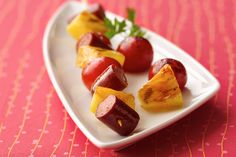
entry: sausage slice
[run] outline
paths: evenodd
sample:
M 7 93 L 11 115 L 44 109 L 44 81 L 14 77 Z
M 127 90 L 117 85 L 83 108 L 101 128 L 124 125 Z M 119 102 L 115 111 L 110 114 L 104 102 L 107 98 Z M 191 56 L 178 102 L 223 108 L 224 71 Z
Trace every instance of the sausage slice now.
M 131 108 L 126 104 L 115 96 L 113 95 L 109 95 L 98 107 L 95 114 L 97 118 L 110 128 L 119 134 L 123 136 L 126 136 L 130 134 L 136 127 L 138 123 L 140 118 L 137 112 Z

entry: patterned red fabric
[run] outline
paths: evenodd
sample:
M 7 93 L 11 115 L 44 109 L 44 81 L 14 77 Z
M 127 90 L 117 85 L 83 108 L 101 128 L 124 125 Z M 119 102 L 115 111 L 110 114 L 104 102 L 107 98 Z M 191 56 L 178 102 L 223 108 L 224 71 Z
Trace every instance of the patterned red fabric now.
M 126 7 L 130 6 L 137 10 L 138 18 L 136 22 L 158 33 L 171 41 L 183 49 L 195 58 L 215 75 L 221 83 L 221 88 L 217 95 L 201 107 L 188 116 L 174 124 L 148 137 L 125 149 L 118 152 L 96 148 L 82 133 L 72 121 L 65 110 L 53 88 L 46 71 L 42 56 L 42 37 L 47 22 L 53 13 L 64 0 L 46 0 L 42 1 L 22 0 L 0 0 L 1 13 L 0 18 L 0 156 L 83 156 L 92 157 L 129 156 L 140 157 L 145 156 L 149 157 L 160 156 L 228 156 L 232 157 L 236 155 L 236 105 L 235 93 L 236 19 L 236 0 L 156 0 L 95 0 L 109 10 L 120 15 L 124 16 Z

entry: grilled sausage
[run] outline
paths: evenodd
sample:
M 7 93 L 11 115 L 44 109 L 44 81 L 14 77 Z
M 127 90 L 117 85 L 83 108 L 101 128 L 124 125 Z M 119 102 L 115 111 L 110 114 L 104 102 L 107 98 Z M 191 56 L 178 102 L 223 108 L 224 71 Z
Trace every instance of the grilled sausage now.
M 100 86 L 109 88 L 120 91 L 127 87 L 128 84 L 127 81 L 124 71 L 119 67 L 118 67 L 115 65 L 111 65 L 105 70 L 104 70 L 102 74 L 100 74 L 93 84 L 92 87 L 91 92 L 93 93 L 98 85 L 99 86 Z
M 96 111 L 96 117 L 106 125 L 119 134 L 123 136 L 126 136 L 130 134 L 136 127 L 138 123 L 140 118 L 137 112 L 131 108 L 126 104 L 115 96 L 113 95 L 109 95 L 98 107 Z

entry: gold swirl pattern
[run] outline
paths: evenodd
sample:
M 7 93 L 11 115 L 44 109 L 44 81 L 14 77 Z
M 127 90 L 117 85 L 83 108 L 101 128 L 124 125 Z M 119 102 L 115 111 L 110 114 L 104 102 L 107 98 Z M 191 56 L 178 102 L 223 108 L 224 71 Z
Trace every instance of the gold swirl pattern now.
M 55 146 L 55 147 L 51 153 L 50 157 L 51 156 L 53 156 L 60 145 L 64 136 L 66 130 L 68 117 L 67 112 L 66 113 L 65 109 L 63 109 L 64 115 L 64 119 L 63 117 L 64 121 L 63 128 L 62 128 L 60 137 L 58 142 Z
M 185 125 L 185 129 L 184 133 L 185 131 L 184 135 L 184 139 L 187 146 L 189 152 L 189 156 L 192 157 L 193 156 L 192 153 L 191 147 L 189 142 L 188 135 L 188 129 L 190 128 L 188 128 L 190 124 L 189 124 L 191 119 L 189 118 L 188 117 L 186 124 L 185 123 L 186 127 Z
M 205 1 L 207 2 L 203 4 L 203 9 L 205 13 L 209 24 L 208 28 L 209 44 L 209 66 L 211 72 L 215 75 L 216 75 L 216 71 L 215 56 L 214 48 L 215 36 L 215 21 L 213 15 L 213 13 L 210 6 L 210 1 Z M 205 149 L 205 143 L 206 135 L 208 131 L 210 125 L 212 121 L 212 119 L 214 115 L 215 110 L 211 109 L 210 111 L 209 118 L 208 118 L 206 126 L 203 132 L 202 140 L 202 144 L 203 156 L 206 156 Z M 215 106 L 218 97 L 217 94 L 214 98 L 213 102 Z
M 155 18 L 155 20 L 151 22 L 153 29 L 154 30 L 158 33 L 160 32 L 160 25 L 163 18 L 161 15 L 160 17 L 160 14 L 161 13 L 156 14 L 159 15 L 159 17 L 158 15 L 156 20 Z M 153 3 L 154 10 L 161 10 L 162 4 L 163 4 L 162 1 L 153 1 L 154 5 Z
M 181 0 L 180 3 L 180 9 L 181 11 L 179 17 L 180 17 L 176 24 L 176 26 L 173 37 L 173 41 L 178 45 L 179 45 L 179 38 L 181 31 L 182 30 L 185 23 L 188 17 L 189 7 L 188 1 L 186 0 Z
M 45 132 L 48 122 L 50 115 L 50 110 L 52 103 L 51 105 L 51 100 L 53 96 L 53 95 L 55 92 L 54 88 L 51 88 L 49 92 L 48 93 L 47 95 L 46 93 L 46 111 L 45 113 L 46 115 L 42 129 L 40 129 L 41 131 L 39 136 L 37 140 L 34 141 L 36 141 L 35 145 L 31 151 L 30 157 L 31 155 L 32 157 L 37 148 Z
M 27 66 L 27 63 L 30 57 L 29 53 L 25 53 L 21 59 L 20 59 L 18 68 L 16 73 L 16 78 L 13 83 L 12 93 L 9 97 L 8 101 L 7 102 L 7 108 L 5 112 L 4 117 L 3 119 L 6 119 L 12 112 L 12 108 L 14 107 L 14 103 L 20 91 L 20 87 L 21 85 L 20 83 L 23 78 L 23 74 L 24 70 Z M 3 121 L 0 124 L 0 136 L 1 134 L 2 130 L 4 123 L 3 125 Z
M 71 156 L 73 147 L 74 146 L 74 142 L 76 137 L 76 133 L 78 128 L 75 124 L 75 128 L 73 132 L 73 135 L 70 147 L 68 156 Z
M 229 36 L 228 36 L 225 28 L 226 28 L 224 16 L 224 1 L 217 0 L 218 19 L 219 31 L 222 36 L 224 42 L 226 46 L 227 59 L 229 64 L 229 68 L 228 73 L 229 77 L 228 78 L 228 83 L 226 101 L 226 119 L 224 131 L 223 131 L 221 140 L 220 144 L 221 148 L 221 157 L 223 157 L 226 152 L 226 151 L 224 148 L 224 141 L 226 140 L 226 136 L 228 129 L 229 125 L 230 107 L 232 104 L 230 103 L 232 95 L 232 91 L 234 84 L 235 68 L 234 57 L 235 57 L 233 53 L 233 45 L 231 40 Z
M 203 34 L 202 36 L 201 23 L 201 11 L 200 13 L 201 8 L 199 2 L 200 1 L 193 1 L 194 9 L 194 18 L 195 20 L 193 21 L 194 25 L 194 30 L 196 38 L 196 52 L 195 56 L 197 60 L 201 60 L 200 59 L 202 55 L 202 38 Z
M 234 0 L 233 1 L 234 10 L 233 8 L 234 12 L 234 13 L 232 21 L 234 30 L 236 31 L 236 10 L 235 12 L 236 8 L 236 1 Z
M 78 134 L 78 129 L 76 125 L 69 120 L 66 111 L 63 111 L 61 118 L 65 118 L 60 122 L 53 121 L 54 124 L 60 124 L 61 128 L 61 132 L 58 131 L 50 140 L 55 143 L 54 147 L 39 151 L 41 147 L 48 147 L 46 136 L 46 131 L 50 129 L 49 123 L 52 118 L 50 114 L 53 108 L 52 101 L 57 100 L 53 88 L 47 87 L 48 89 L 46 98 L 43 102 L 45 106 L 43 111 L 39 112 L 45 112 L 39 133 L 35 134 L 26 130 L 29 120 L 29 111 L 33 108 L 35 93 L 40 93 L 48 83 L 43 79 L 45 75 L 45 68 L 41 67 L 42 61 L 37 62 L 37 65 L 32 65 L 28 66 L 30 60 L 39 57 L 39 54 L 28 53 L 29 45 L 33 52 L 39 52 L 37 44 L 41 42 L 41 37 L 46 21 L 56 8 L 64 0 L 56 0 L 40 2 L 35 3 L 28 0 L 20 0 L 19 2 L 15 0 L 8 1 L 0 0 L 0 5 L 1 11 L 0 18 L 1 28 L 6 29 L 10 24 L 11 30 L 3 33 L 4 40 L 0 44 L 0 78 L 7 89 L 6 95 L 1 93 L 0 98 L 3 108 L 0 114 L 0 145 L 1 147 L 0 156 L 26 156 L 29 152 L 31 157 L 39 153 L 48 153 L 52 156 L 84 156 L 89 157 L 95 154 L 97 157 L 106 156 L 135 156 L 142 151 L 146 151 L 147 156 L 163 156 L 167 154 L 171 156 L 215 156 L 219 152 L 221 156 L 232 155 L 234 146 L 232 143 L 234 131 L 233 129 L 235 120 L 232 115 L 234 111 L 232 107 L 234 103 L 233 93 L 235 88 L 235 44 L 236 20 L 236 0 L 229 1 L 217 0 L 216 3 L 212 0 L 200 1 L 174 0 L 162 1 L 150 1 L 124 0 L 118 1 L 112 0 L 108 1 L 104 0 L 91 0 L 91 2 L 98 2 L 104 5 L 104 8 L 111 10 L 125 17 L 125 6 L 131 6 L 137 9 L 138 15 L 138 22 L 159 33 L 161 32 L 164 36 L 178 45 L 185 45 L 196 58 L 206 65 L 213 74 L 221 80 L 222 88 L 217 95 L 213 99 L 209 101 L 210 110 L 206 112 L 206 108 L 200 109 L 199 114 L 204 113 L 209 113 L 201 118 L 205 121 L 201 121 L 197 120 L 197 115 L 192 114 L 183 121 L 171 127 L 165 131 L 164 137 L 154 135 L 155 138 L 148 139 L 149 145 L 145 142 L 135 143 L 131 150 L 129 148 L 121 153 L 100 149 L 93 146 L 89 147 L 90 142 L 82 135 Z M 26 68 L 30 68 L 29 71 L 41 70 L 32 80 L 30 87 L 23 89 L 24 79 L 29 75 Z M 14 127 L 15 133 L 8 129 L 7 124 L 12 123 L 11 120 L 13 113 L 22 115 Z M 24 101 L 24 111 L 18 111 L 15 109 L 19 99 Z M 17 52 L 13 52 L 13 46 L 17 46 L 21 52 L 20 57 L 10 60 Z M 195 48 L 190 45 L 186 45 L 187 38 L 192 38 L 195 43 L 190 42 Z M 26 133 L 30 136 L 35 137 L 36 140 L 26 138 L 22 135 Z M 25 39 L 17 36 L 26 30 Z M 29 148 L 24 148 L 23 144 L 32 146 L 31 153 Z M 14 134 L 14 136 L 7 137 L 7 131 Z M 80 146 L 80 151 L 76 153 L 76 146 Z M 21 92 L 28 97 L 20 98 Z M 227 64 L 223 65 L 218 65 L 219 61 Z M 26 16 L 29 12 L 33 12 L 31 16 Z M 223 121 L 214 121 L 219 117 Z M 180 142 L 178 136 L 182 136 L 182 142 Z M 218 114 L 218 107 L 223 111 Z M 192 36 L 185 32 L 193 32 Z M 199 128 L 192 125 L 199 124 Z M 62 107 L 56 109 L 60 112 Z M 209 136 L 213 131 L 214 136 Z M 70 137 L 69 142 L 65 137 Z M 0 92 L 5 89 L 1 87 Z M 186 24 L 194 25 L 189 27 Z M 33 111 L 30 115 L 36 114 Z M 15 65 L 10 65 L 13 61 Z M 216 146 L 216 141 L 220 141 Z M 43 93 L 41 97 L 45 98 Z M 43 142 L 45 137 L 46 143 Z M 19 141 L 22 145 L 18 145 Z M 199 136 L 194 137 L 195 134 Z
M 3 9 L 1 11 L 0 18 L 0 22 L 1 24 L 6 17 L 7 19 L 7 15 L 12 11 L 12 8 L 13 10 L 16 2 L 12 0 L 10 2 L 9 0 L 7 4 L 6 2 L 7 5 L 3 7 L 2 5 Z
M 31 84 L 32 88 L 29 90 L 29 94 L 26 97 L 26 106 L 25 104 L 24 109 L 23 118 L 21 124 L 19 128 L 20 128 L 12 144 L 10 145 L 8 153 L 8 156 L 10 156 L 13 148 L 19 139 L 25 125 L 27 118 L 29 114 L 29 110 L 31 105 L 32 105 L 32 101 L 31 103 L 33 97 L 35 93 L 38 89 L 39 88 L 39 84 L 40 84 L 46 71 L 45 67 L 43 65 L 40 70 L 36 78 L 36 80 L 34 80 Z
M 5 75 L 2 75 L 3 72 L 4 74 L 4 66 L 6 65 L 5 61 L 7 58 L 9 54 L 9 48 L 11 47 L 15 40 L 20 30 L 23 25 L 23 23 L 25 19 L 25 12 L 27 4 L 26 1 L 24 1 L 18 5 L 17 15 L 19 15 L 16 19 L 15 24 L 10 33 L 9 37 L 6 41 L 6 42 L 1 50 L 0 57 L 0 78 Z M 13 2 L 14 3 L 10 3 L 7 11 L 11 11 L 12 4 L 14 6 L 15 3 Z M 2 14 L 5 16 L 8 14 Z M 0 18 L 0 22 L 1 24 L 1 20 Z
M 50 1 L 42 1 L 45 3 L 41 3 L 41 5 L 37 8 L 37 12 L 34 15 L 33 21 L 32 23 L 32 27 L 31 27 L 32 29 L 29 34 L 30 35 L 27 35 L 25 40 L 23 41 L 23 45 L 25 46 L 29 45 L 38 34 L 40 27 L 39 23 L 40 21 L 40 20 L 47 10 L 48 8 L 49 3 L 50 5 Z
M 88 151 L 88 146 L 89 142 L 87 137 L 86 140 L 84 144 L 85 148 L 83 152 L 81 153 L 84 154 L 84 157 L 87 157 Z
M 177 15 L 176 6 L 176 2 L 175 0 L 173 1 L 168 1 L 169 9 L 169 19 L 167 24 L 166 37 L 167 39 L 171 40 L 173 35 L 174 28 L 176 21 Z

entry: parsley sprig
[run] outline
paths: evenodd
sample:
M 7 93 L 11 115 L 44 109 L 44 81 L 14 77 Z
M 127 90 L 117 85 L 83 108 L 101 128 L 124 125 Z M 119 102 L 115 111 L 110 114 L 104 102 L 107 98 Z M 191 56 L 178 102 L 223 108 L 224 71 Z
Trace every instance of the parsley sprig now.
M 105 35 L 109 38 L 111 38 L 117 34 L 124 32 L 125 32 L 125 28 L 127 25 L 125 21 L 125 20 L 120 21 L 122 22 L 118 21 L 118 20 L 116 17 L 114 20 L 114 22 L 113 22 L 109 19 L 105 17 L 104 21 L 105 23 L 105 25 L 107 28 L 108 29 L 106 33 L 105 31 Z
M 129 35 L 130 36 L 138 36 L 143 37 L 145 34 L 145 32 L 141 30 L 141 28 L 137 25 L 135 24 L 135 20 L 136 14 L 134 9 L 128 8 L 127 9 L 127 17 L 128 19 L 131 23 L 132 24 L 131 29 Z
M 104 34 L 110 39 L 117 34 L 127 31 L 126 30 L 127 25 L 125 20 L 119 21 L 116 17 L 113 21 L 105 17 L 104 21 L 107 28 L 107 32 Z M 127 9 L 127 18 L 131 23 L 131 28 L 129 34 L 129 36 L 141 36 L 141 37 L 145 35 L 145 32 L 141 30 L 141 28 L 137 25 L 135 24 L 135 20 L 136 14 L 134 9 L 128 8 Z

